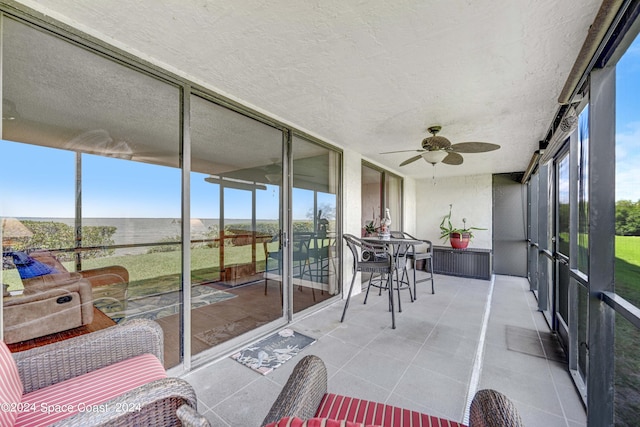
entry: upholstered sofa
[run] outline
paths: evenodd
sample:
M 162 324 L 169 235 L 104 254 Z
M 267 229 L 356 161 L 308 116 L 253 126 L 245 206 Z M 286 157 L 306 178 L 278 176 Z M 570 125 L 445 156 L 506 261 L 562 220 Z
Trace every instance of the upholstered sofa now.
M 163 333 L 158 324 L 149 320 L 137 319 L 92 333 L 21 352 L 12 354 L 4 343 L 0 343 L 0 425 L 9 427 L 54 425 L 59 426 L 179 426 L 208 426 L 208 421 L 196 411 L 197 402 L 195 392 L 189 383 L 178 378 L 168 378 L 163 365 Z
M 327 392 L 327 370 L 321 359 L 310 354 L 299 361 L 261 425 L 269 427 L 281 427 L 343 426 L 353 427 L 370 426 L 392 427 L 413 426 L 433 426 L 464 427 L 462 423 L 389 405 Z M 471 403 L 469 421 L 469 427 L 523 427 L 522 422 L 517 410 L 511 401 L 499 391 L 485 389 L 477 392 Z
M 82 278 L 87 280 L 91 283 L 93 296 L 93 304 L 103 312 L 111 317 L 118 319 L 123 317 L 124 312 L 127 307 L 127 295 L 129 280 L 129 275 L 128 270 L 124 267 L 115 265 L 106 267 L 84 270 L 72 274 L 77 274 Z M 29 253 L 29 256 L 35 260 L 54 269 L 59 273 L 69 273 L 63 265 L 56 257 L 53 253 L 47 250 L 36 250 Z M 37 277 L 22 279 L 25 289 L 40 281 L 47 280 L 47 275 L 43 275 Z
M 78 274 L 66 273 L 44 275 L 42 278 L 29 279 L 22 294 L 3 298 L 3 305 L 4 339 L 6 343 L 11 344 L 74 328 L 91 323 L 94 315 L 93 306 L 92 286 L 90 282 Z

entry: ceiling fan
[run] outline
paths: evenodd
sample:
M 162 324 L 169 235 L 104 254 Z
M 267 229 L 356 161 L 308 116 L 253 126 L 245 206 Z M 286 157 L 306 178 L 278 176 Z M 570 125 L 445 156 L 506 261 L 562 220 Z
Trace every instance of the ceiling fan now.
M 430 126 L 427 131 L 433 135 L 422 140 L 422 149 L 393 151 L 380 153 L 381 154 L 386 154 L 415 151 L 421 153 L 402 162 L 399 166 L 404 166 L 422 158 L 427 162 L 434 165 L 440 162 L 450 165 L 459 165 L 463 163 L 463 156 L 459 153 L 477 153 L 493 151 L 499 149 L 500 145 L 482 142 L 465 142 L 453 144 L 446 138 L 441 136 L 437 136 L 441 129 L 441 126 Z

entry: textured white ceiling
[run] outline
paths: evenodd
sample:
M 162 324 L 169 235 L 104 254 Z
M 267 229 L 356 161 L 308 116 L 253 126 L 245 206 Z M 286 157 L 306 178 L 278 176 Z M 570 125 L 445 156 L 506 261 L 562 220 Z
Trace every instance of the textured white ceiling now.
M 601 3 L 596 0 L 515 0 L 506 2 L 491 0 L 459 0 L 281 1 L 160 0 L 152 1 L 108 0 L 97 1 L 57 0 L 25 0 L 20 2 L 243 102 L 332 143 L 364 153 L 366 157 L 397 172 L 417 178 L 432 177 L 432 166 L 420 160 L 402 168 L 398 164 L 416 153 L 379 155 L 384 151 L 418 149 L 429 125 L 443 125 L 441 134 L 453 142 L 482 141 L 500 144 L 502 149 L 489 153 L 464 155 L 465 161 L 461 166 L 437 165 L 437 176 L 446 176 L 523 171 L 549 126 L 558 107 L 556 100 Z

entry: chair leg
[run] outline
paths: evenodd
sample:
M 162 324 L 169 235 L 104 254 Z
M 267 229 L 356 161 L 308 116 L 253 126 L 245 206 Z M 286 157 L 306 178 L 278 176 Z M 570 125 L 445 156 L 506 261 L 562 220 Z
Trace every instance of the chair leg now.
M 374 273 L 371 273 L 371 275 L 368 283 L 367 290 L 365 296 L 364 303 L 362 304 L 366 304 L 368 297 L 370 288 L 372 285 L 372 284 Z
M 267 295 L 268 281 L 268 256 L 267 259 L 265 261 L 265 280 L 264 293 L 265 297 Z
M 403 269 L 402 280 L 403 284 L 406 276 L 407 285 L 410 296 L 410 301 L 413 303 L 415 301 L 415 297 L 414 292 L 412 292 L 410 279 L 409 278 L 409 274 L 406 268 L 405 266 Z
M 354 272 L 353 276 L 347 297 L 345 303 L 342 316 L 340 321 L 343 322 L 344 320 L 351 296 L 356 276 L 355 272 Z
M 434 285 L 434 274 L 433 261 L 433 257 L 431 257 L 430 259 L 429 257 L 430 265 L 430 274 L 432 289 L 432 294 L 435 294 Z
M 389 300 L 391 309 L 392 323 L 392 329 L 396 329 L 395 322 L 395 314 L 393 298 L 393 282 L 392 284 L 393 277 L 392 273 L 389 273 L 387 277 L 387 287 L 389 291 Z
M 414 300 L 417 300 L 417 296 L 416 279 L 416 272 L 417 260 L 414 259 L 413 262 L 413 289 L 414 287 L 413 296 Z
M 398 303 L 399 312 L 402 312 L 401 306 L 400 289 L 402 282 L 399 273 L 398 269 L 396 268 L 395 270 L 397 287 Z M 393 288 L 389 289 L 392 293 L 393 289 Z M 393 282 L 392 285 L 393 287 Z

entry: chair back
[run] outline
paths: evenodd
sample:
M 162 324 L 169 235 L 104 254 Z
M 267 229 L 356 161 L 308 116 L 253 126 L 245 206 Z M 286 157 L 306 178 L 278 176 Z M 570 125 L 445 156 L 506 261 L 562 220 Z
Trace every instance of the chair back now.
M 304 260 L 308 259 L 309 255 L 309 249 L 310 245 L 311 235 L 306 233 L 294 233 L 292 241 L 292 248 L 294 260 Z
M 406 260 L 408 254 L 412 254 L 415 246 L 405 243 L 396 243 L 394 246 L 394 255 L 399 266 L 401 262 Z M 411 239 L 416 240 L 407 234 L 401 231 L 391 231 L 389 235 L 393 238 L 402 239 Z
M 432 251 L 433 245 L 431 241 L 417 238 L 413 236 L 408 233 L 401 231 L 391 231 L 390 233 L 392 237 L 409 239 L 421 241 L 422 243 L 418 249 L 416 246 L 411 246 L 409 249 L 409 254 L 421 253 L 430 254 Z M 426 249 L 424 246 L 422 245 L 426 245 Z
M 383 243 L 378 243 L 368 242 L 358 238 L 351 234 L 344 234 L 343 237 L 352 253 L 354 258 L 354 272 L 360 271 L 367 272 L 388 272 L 391 268 L 391 258 L 388 253 L 386 247 Z

